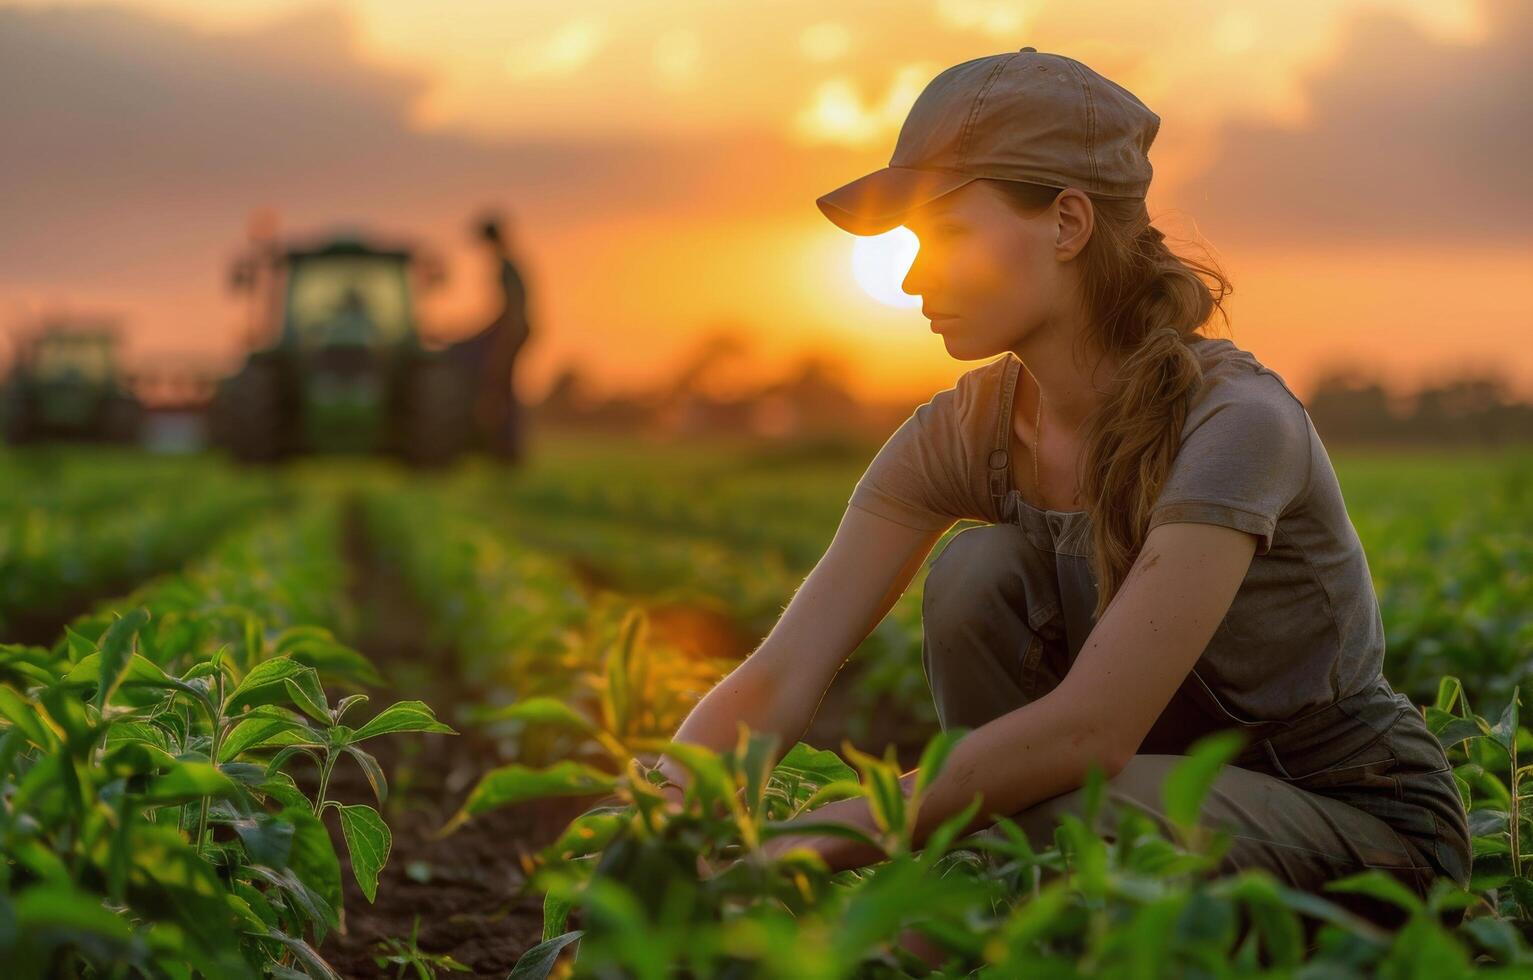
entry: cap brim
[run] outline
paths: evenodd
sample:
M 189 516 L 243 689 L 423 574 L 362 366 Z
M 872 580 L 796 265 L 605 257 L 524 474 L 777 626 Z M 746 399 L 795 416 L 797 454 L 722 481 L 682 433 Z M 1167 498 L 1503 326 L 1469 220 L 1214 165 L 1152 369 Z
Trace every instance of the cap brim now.
M 886 167 L 845 185 L 817 199 L 820 210 L 837 226 L 856 235 L 878 235 L 899 226 L 907 213 L 951 192 L 977 178 L 956 172 L 897 167 Z

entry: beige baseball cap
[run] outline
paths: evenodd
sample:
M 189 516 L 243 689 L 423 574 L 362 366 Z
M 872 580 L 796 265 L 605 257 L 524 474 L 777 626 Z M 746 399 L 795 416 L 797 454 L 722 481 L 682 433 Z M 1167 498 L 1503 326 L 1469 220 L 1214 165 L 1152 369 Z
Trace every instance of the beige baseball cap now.
M 1128 90 L 1072 58 L 1025 47 L 1017 51 L 977 58 L 946 69 L 926 86 L 905 120 L 889 165 L 818 198 L 819 209 L 838 226 L 857 235 L 877 235 L 899 226 L 905 214 L 979 178 L 1005 179 L 1058 187 L 1071 186 L 1102 197 L 1145 198 L 1153 172 L 1147 156 L 1161 119 Z

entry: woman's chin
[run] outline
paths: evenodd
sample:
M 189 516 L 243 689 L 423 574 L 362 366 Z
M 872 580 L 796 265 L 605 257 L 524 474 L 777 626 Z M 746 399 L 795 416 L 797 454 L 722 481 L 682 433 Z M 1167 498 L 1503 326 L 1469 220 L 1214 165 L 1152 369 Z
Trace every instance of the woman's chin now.
M 985 359 L 993 356 L 1000 352 L 996 350 L 985 350 L 960 334 L 944 332 L 941 336 L 945 347 L 949 355 L 955 359 L 967 361 Z

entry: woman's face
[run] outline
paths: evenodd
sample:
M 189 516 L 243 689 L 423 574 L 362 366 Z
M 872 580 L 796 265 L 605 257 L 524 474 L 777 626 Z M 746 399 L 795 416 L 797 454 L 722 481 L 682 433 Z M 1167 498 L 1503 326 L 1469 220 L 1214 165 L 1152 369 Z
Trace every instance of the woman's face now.
M 1027 338 L 1055 319 L 1074 288 L 1069 278 L 1071 249 L 1061 249 L 1060 200 L 1032 219 L 1019 214 L 983 180 L 976 180 L 911 213 L 904 224 L 919 237 L 920 249 L 902 285 L 904 292 L 923 297 L 923 313 L 932 319 L 932 330 L 940 334 L 950 355 L 960 360 L 984 359 L 1022 346 Z

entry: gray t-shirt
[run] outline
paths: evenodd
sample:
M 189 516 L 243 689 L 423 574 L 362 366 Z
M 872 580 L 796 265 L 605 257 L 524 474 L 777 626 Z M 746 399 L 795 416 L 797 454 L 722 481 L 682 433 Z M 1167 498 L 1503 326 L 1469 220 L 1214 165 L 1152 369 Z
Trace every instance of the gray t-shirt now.
M 1211 523 L 1257 534 L 1256 554 L 1229 610 L 1193 671 L 1238 721 L 1282 721 L 1369 687 L 1382 675 L 1384 628 L 1362 545 L 1348 516 L 1334 469 L 1305 409 L 1280 376 L 1226 339 L 1200 337 L 1189 344 L 1202 363 L 1205 381 L 1191 399 L 1179 449 L 1150 517 L 1150 527 L 1173 522 Z M 990 489 L 988 462 L 1000 432 L 1007 434 L 1020 361 L 1010 353 L 968 373 L 917 409 L 884 444 L 852 492 L 849 504 L 911 527 L 940 531 L 963 519 L 994 523 L 1008 520 Z M 1062 589 L 1072 581 L 1090 583 L 1091 528 L 1085 511 L 1042 511 L 1012 495 L 1047 530 L 1041 542 L 1056 551 Z

